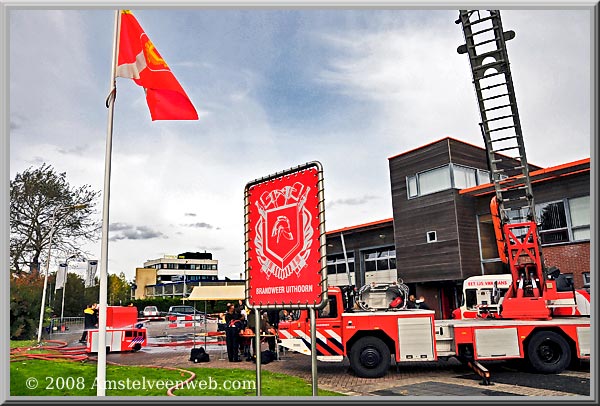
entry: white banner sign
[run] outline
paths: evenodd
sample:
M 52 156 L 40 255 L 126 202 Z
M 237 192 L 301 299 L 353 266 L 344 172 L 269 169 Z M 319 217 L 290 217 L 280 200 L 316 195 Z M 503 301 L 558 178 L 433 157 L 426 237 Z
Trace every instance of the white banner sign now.
M 88 260 L 87 267 L 87 269 L 85 281 L 85 288 L 89 288 L 90 287 L 95 286 L 95 278 L 98 262 L 97 260 Z
M 60 289 L 64 288 L 66 279 L 67 269 L 67 264 L 61 263 L 63 264 L 60 264 L 56 274 L 55 292 Z

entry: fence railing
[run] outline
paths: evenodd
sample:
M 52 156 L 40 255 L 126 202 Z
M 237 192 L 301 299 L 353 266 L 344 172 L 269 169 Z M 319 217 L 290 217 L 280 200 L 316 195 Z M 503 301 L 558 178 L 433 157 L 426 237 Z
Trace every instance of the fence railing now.
M 66 333 L 71 332 L 82 331 L 84 328 L 84 317 L 63 317 L 62 322 L 60 318 L 52 318 L 50 324 L 48 333 L 53 334 Z

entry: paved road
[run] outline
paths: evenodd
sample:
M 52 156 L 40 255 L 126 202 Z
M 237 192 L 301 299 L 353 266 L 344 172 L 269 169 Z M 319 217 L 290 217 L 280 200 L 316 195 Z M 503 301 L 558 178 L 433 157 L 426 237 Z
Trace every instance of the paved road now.
M 544 375 L 522 372 L 512 363 L 498 361 L 485 364 L 491 372 L 493 385 L 481 385 L 481 379 L 472 370 L 453 359 L 446 361 L 435 362 L 405 363 L 393 365 L 384 377 L 373 379 L 356 377 L 350 369 L 348 359 L 341 363 L 328 363 L 319 361 L 317 367 L 319 387 L 352 396 L 433 397 L 470 397 L 493 396 L 516 397 L 510 400 L 517 400 L 523 397 L 566 397 L 566 401 L 581 399 L 590 399 L 590 362 L 584 362 L 577 368 L 565 371 L 557 375 Z M 146 365 L 176 367 L 239 368 L 255 370 L 255 364 L 251 362 L 229 363 L 223 347 L 213 344 L 207 346 L 211 359 L 210 363 L 195 364 L 189 360 L 191 346 L 173 346 L 169 339 L 188 339 L 195 329 L 168 329 L 164 322 L 153 322 L 148 325 L 150 341 L 154 344 L 134 353 L 110 353 L 107 357 L 107 361 L 125 365 Z M 300 377 L 311 383 L 311 366 L 310 357 L 296 353 L 286 352 L 281 359 L 262 366 L 263 370 L 283 373 Z M 202 338 L 197 341 L 197 346 L 204 345 Z
M 318 362 L 317 368 L 319 387 L 350 395 L 365 396 L 532 396 L 590 396 L 590 362 L 585 362 L 578 368 L 555 375 L 544 375 L 521 372 L 514 363 L 502 362 L 498 361 L 486 364 L 491 373 L 493 385 L 481 385 L 482 379 L 470 369 L 453 358 L 447 361 L 433 362 L 416 362 L 393 365 L 384 377 L 375 379 L 361 378 L 354 375 L 350 369 L 348 359 L 341 363 Z M 152 365 L 185 367 L 198 365 L 189 361 L 190 347 L 172 346 L 150 346 L 137 353 L 110 354 L 108 360 L 123 364 Z M 310 357 L 296 353 L 287 352 L 282 359 L 263 366 L 263 370 L 283 373 L 301 377 L 311 382 L 311 368 Z M 208 351 L 211 355 L 211 361 L 201 365 L 205 367 L 256 369 L 253 362 L 229 363 L 222 347 L 208 344 Z M 164 336 L 160 341 L 165 342 L 165 334 L 178 339 L 189 338 L 194 329 L 167 329 L 162 322 L 154 322 L 147 325 L 149 337 Z M 204 345 L 203 339 L 199 339 L 198 346 Z

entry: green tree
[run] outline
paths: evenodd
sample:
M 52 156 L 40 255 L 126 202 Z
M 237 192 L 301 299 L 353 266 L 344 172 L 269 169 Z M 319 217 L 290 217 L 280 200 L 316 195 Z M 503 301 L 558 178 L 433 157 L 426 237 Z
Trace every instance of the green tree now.
M 11 297 L 10 304 L 10 339 L 31 339 L 36 335 L 40 316 L 40 302 L 43 285 L 43 278 L 37 273 L 28 274 L 24 273 L 10 276 L 10 293 Z M 49 314 L 52 310 L 47 308 L 44 326 L 49 326 Z
M 98 222 L 91 219 L 99 192 L 91 190 L 89 184 L 74 188 L 67 182 L 66 173 L 56 173 L 53 167 L 44 163 L 40 168 L 29 168 L 22 173 L 18 173 L 10 183 L 10 260 L 11 270 L 17 274 L 28 269 L 38 273 L 43 255 L 47 253 L 52 226 L 54 226 L 54 234 L 52 238 L 52 250 L 63 255 L 80 253 L 81 242 L 98 240 L 100 227 Z M 75 205 L 85 205 L 85 207 L 75 210 L 64 210 Z
M 131 293 L 131 285 L 126 279 L 125 275 L 122 271 L 119 275 L 113 274 L 108 274 L 108 283 L 107 287 L 108 293 L 108 301 L 109 305 L 124 305 L 130 302 Z
M 87 304 L 92 304 L 98 301 L 98 288 L 96 287 L 85 288 L 83 278 L 72 272 L 67 274 L 67 281 L 64 290 L 65 294 L 64 303 L 64 309 L 62 299 L 63 289 L 57 290 L 54 296 L 53 305 L 54 312 L 56 316 L 60 316 L 62 308 L 63 317 L 83 317 L 83 311 Z M 93 295 L 95 292 L 95 298 Z

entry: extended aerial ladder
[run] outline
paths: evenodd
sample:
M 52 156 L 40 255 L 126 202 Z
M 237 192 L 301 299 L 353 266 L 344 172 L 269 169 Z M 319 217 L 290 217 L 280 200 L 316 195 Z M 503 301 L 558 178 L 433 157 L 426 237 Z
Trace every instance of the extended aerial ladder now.
M 513 31 L 504 31 L 499 10 L 460 10 L 457 24 L 462 24 L 465 41 L 457 50 L 459 54 L 468 54 L 481 118 L 480 125 L 484 140 L 495 195 L 490 206 L 492 214 L 495 218 L 496 233 L 501 258 L 508 266 L 513 277 L 513 284 L 503 299 L 501 318 L 549 318 L 551 314 L 547 301 L 557 297 L 555 282 L 545 268 L 537 226 L 534 200 L 517 104 L 506 46 L 506 42 L 516 37 Z

